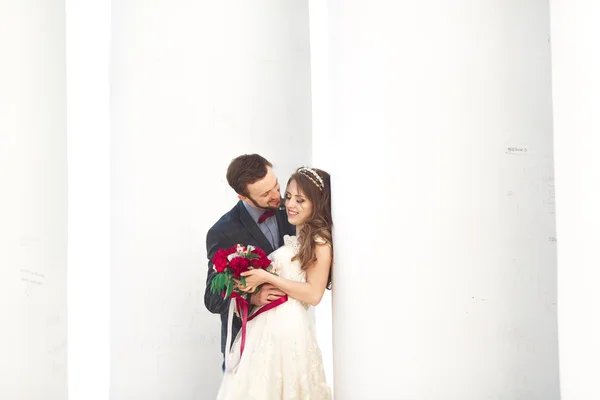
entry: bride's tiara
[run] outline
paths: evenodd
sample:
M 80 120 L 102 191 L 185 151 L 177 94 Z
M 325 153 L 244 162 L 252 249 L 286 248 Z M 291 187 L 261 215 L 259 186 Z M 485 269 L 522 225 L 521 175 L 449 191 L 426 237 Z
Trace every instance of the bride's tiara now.
M 314 169 L 310 168 L 302 167 L 297 170 L 297 172 L 305 176 L 311 180 L 317 187 L 321 192 L 324 188 L 324 182 L 322 178 Z

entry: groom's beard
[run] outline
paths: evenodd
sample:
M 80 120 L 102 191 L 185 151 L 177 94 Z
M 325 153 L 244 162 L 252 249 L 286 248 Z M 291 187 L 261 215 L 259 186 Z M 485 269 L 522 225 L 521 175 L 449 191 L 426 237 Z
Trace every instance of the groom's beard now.
M 279 208 L 281 204 L 281 203 L 277 206 L 262 206 L 257 203 L 254 199 L 248 196 L 248 199 L 252 202 L 255 207 L 261 209 L 266 210 L 277 211 Z

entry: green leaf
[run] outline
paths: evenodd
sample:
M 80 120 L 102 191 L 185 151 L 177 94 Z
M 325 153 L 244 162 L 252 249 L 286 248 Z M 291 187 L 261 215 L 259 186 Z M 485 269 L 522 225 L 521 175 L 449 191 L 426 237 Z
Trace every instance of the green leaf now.
M 246 279 L 245 277 L 241 277 L 240 279 L 241 281 L 243 286 L 246 286 Z
M 213 279 L 211 283 L 211 292 L 216 294 L 220 294 L 224 291 L 223 290 L 226 283 L 226 278 L 224 274 L 222 273 L 217 273 Z
M 230 294 L 231 295 L 233 288 L 233 284 L 230 280 L 228 283 L 227 281 L 227 289 L 226 293 L 225 298 L 229 298 Z

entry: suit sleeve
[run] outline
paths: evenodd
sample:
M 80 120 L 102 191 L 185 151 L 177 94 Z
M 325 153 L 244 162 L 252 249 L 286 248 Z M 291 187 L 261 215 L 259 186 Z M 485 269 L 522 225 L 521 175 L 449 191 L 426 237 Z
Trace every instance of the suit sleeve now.
M 208 261 L 208 268 L 204 299 L 205 305 L 209 312 L 216 314 L 220 314 L 228 310 L 229 306 L 229 300 L 224 300 L 220 294 L 213 294 L 210 289 L 214 274 L 212 259 L 214 255 L 219 249 L 223 248 L 223 249 L 231 247 L 232 245 L 225 235 L 220 232 L 211 229 L 207 234 L 206 242 Z

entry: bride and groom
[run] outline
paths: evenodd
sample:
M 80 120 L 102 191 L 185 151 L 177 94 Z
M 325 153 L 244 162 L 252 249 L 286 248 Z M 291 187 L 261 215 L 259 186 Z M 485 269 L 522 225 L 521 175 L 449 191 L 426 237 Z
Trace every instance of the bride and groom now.
M 222 316 L 221 350 L 227 360 L 227 371 L 223 363 L 224 374 L 217 400 L 238 400 L 331 399 L 331 392 L 326 380 L 321 356 L 311 319 L 306 310 L 310 305 L 316 306 L 331 283 L 331 267 L 333 254 L 331 230 L 332 224 L 329 174 L 319 169 L 300 168 L 288 179 L 282 202 L 280 184 L 272 169 L 272 164 L 258 154 L 238 156 L 230 164 L 227 171 L 227 181 L 241 200 L 208 231 L 206 242 L 209 261 L 219 249 L 230 248 L 236 244 L 258 246 L 267 253 L 277 271 L 277 275 L 258 269 L 244 273 L 246 285 L 239 288 L 247 292 L 252 314 L 273 302 L 281 303 L 274 308 L 262 313 L 248 323 L 242 357 L 240 336 L 241 319 L 233 318 L 232 335 L 237 337 L 230 349 L 226 349 L 229 301 L 211 292 L 210 288 L 214 273 L 212 262 L 208 265 L 207 283 L 204 300 L 208 311 Z M 284 295 L 289 299 L 284 302 L 278 301 Z

